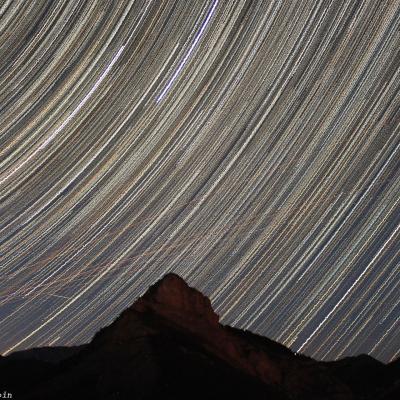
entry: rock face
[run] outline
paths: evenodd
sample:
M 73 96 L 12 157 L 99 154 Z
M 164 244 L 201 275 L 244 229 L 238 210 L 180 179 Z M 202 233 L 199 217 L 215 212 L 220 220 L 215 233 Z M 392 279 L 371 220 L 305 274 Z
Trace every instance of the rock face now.
M 143 297 L 139 298 L 130 308 L 139 312 L 152 312 L 169 320 L 188 328 L 194 323 L 206 326 L 218 326 L 219 317 L 212 308 L 210 300 L 196 289 L 189 287 L 182 278 L 175 274 L 170 273 L 165 276 L 148 290 Z
M 130 308 L 140 313 L 149 313 L 160 316 L 176 329 L 191 333 L 196 339 L 201 341 L 205 349 L 211 352 L 231 365 L 237 367 L 267 384 L 281 384 L 281 373 L 265 352 L 260 351 L 257 347 L 251 345 L 231 331 L 218 323 L 219 319 L 218 315 L 213 311 L 210 300 L 198 291 L 188 286 L 184 280 L 175 274 L 168 274 L 162 280 L 158 282 L 141 298 Z
M 55 348 L 33 349 L 0 358 L 0 391 L 5 390 L 18 399 L 203 399 L 251 398 L 264 399 L 356 399 L 377 398 L 384 399 L 397 398 L 399 385 L 398 376 L 398 363 L 386 366 L 368 357 L 351 358 L 331 363 L 318 362 L 307 357 L 294 355 L 289 349 L 269 339 L 244 331 L 221 325 L 217 314 L 213 311 L 210 300 L 175 274 L 168 274 L 153 286 L 109 326 L 98 332 L 89 344 L 73 348 Z M 368 377 L 369 382 L 362 385 L 363 377 Z

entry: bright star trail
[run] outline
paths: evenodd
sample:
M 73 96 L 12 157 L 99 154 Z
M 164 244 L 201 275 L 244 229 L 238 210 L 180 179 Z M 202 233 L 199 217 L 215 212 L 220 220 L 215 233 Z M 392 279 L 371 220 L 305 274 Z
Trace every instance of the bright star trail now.
M 108 324 L 162 275 L 172 270 L 209 296 L 223 323 L 260 333 L 315 358 L 329 360 L 365 352 L 387 363 L 400 353 L 400 0 L 388 0 L 154 1 L 37 1 L 4 2 L 0 9 L 0 353 L 47 345 L 71 345 L 89 341 L 96 331 Z

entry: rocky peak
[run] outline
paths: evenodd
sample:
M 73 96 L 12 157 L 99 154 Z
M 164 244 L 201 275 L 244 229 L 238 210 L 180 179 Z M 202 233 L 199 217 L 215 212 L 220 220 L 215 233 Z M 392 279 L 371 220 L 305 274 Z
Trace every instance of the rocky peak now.
M 266 354 L 250 344 L 219 323 L 219 317 L 214 311 L 209 299 L 196 289 L 191 287 L 178 275 L 170 273 L 166 275 L 159 281 L 149 288 L 147 292 L 129 308 L 137 313 L 149 313 L 163 318 L 167 325 L 172 325 L 184 332 L 192 334 L 205 349 L 236 368 L 256 377 L 269 384 L 280 382 L 281 374 L 278 367 L 274 365 Z
M 131 308 L 139 312 L 152 312 L 170 320 L 177 322 L 200 323 L 212 325 L 218 325 L 219 317 L 213 310 L 210 300 L 200 292 L 194 288 L 190 287 L 182 278 L 175 274 L 169 273 L 149 288 L 147 292 L 133 304 Z

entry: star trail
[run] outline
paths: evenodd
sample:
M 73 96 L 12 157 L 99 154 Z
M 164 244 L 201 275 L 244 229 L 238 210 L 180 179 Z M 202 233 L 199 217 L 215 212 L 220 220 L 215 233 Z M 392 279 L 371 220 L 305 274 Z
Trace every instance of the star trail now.
M 399 0 L 326 0 L 90 1 L 4 1 L 0 7 L 0 353 L 47 345 L 69 345 L 88 342 L 97 330 L 110 323 L 155 281 L 172 270 L 209 296 L 222 322 L 267 336 L 305 354 L 327 361 L 365 352 L 387 363 L 400 355 L 400 4 Z

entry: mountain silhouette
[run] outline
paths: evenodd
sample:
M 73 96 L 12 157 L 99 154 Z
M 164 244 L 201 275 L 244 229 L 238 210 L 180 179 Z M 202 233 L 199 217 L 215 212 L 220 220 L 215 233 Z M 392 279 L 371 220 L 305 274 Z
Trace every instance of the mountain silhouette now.
M 386 365 L 366 355 L 348 358 L 333 362 L 319 362 L 305 356 L 295 354 L 286 347 L 267 338 L 242 330 L 220 324 L 218 315 L 214 311 L 208 298 L 174 274 L 167 274 L 126 310 L 110 325 L 100 330 L 89 344 L 72 347 L 47 347 L 16 352 L 0 359 L 0 391 L 11 393 L 14 399 L 186 399 L 375 399 L 386 400 L 400 398 L 399 361 Z

